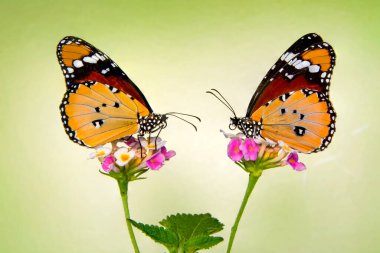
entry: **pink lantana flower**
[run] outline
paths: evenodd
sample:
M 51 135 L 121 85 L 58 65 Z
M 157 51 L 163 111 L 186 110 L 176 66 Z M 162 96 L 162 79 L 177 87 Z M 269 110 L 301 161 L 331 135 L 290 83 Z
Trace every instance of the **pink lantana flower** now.
M 146 162 L 147 167 L 153 170 L 159 170 L 163 165 L 166 159 L 167 160 L 168 160 L 176 154 L 175 151 L 167 151 L 166 147 L 162 147 L 159 151 L 149 158 Z
M 246 161 L 253 161 L 257 159 L 258 153 L 260 149 L 259 145 L 257 144 L 253 138 L 248 138 L 244 140 L 245 141 L 241 144 L 240 148 Z
M 301 171 L 305 169 L 305 165 L 298 161 L 298 156 L 296 152 L 289 153 L 291 149 L 283 142 L 279 143 L 271 141 L 265 141 L 261 139 L 246 138 L 239 134 L 235 135 L 226 133 L 222 131 L 225 137 L 230 139 L 227 149 L 227 156 L 242 168 L 248 172 L 256 172 L 260 174 L 264 170 L 277 167 L 281 167 L 289 164 L 297 171 Z
M 293 167 L 294 170 L 298 171 L 302 171 L 306 169 L 306 167 L 303 163 L 299 162 L 298 161 L 298 154 L 295 152 L 291 152 L 293 153 L 290 153 L 287 159 L 287 164 L 288 164 Z
M 115 161 L 116 161 L 114 157 L 111 155 L 109 156 L 108 156 L 103 160 L 102 164 L 102 168 L 105 173 L 109 173 L 111 170 L 115 169 Z
M 112 177 L 119 178 L 123 177 L 123 175 L 127 177 L 129 181 L 140 179 L 142 174 L 149 170 L 158 170 L 163 166 L 165 161 L 176 155 L 175 151 L 168 151 L 165 146 L 165 141 L 162 141 L 161 138 L 150 138 L 149 141 L 143 137 L 136 138 L 130 137 L 127 141 L 111 142 L 113 148 L 97 147 L 96 151 L 91 154 L 93 158 L 97 157 L 101 163 L 102 168 L 101 171 Z
M 242 140 L 239 138 L 232 138 L 229 143 L 227 149 L 227 153 L 230 159 L 234 161 L 238 161 L 242 159 L 243 157 L 243 153 L 240 147 L 242 144 Z

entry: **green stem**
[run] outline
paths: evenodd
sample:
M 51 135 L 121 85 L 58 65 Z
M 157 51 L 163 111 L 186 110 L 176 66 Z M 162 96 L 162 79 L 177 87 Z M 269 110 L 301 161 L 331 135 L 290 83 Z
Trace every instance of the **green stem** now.
M 178 251 L 178 253 L 184 253 L 184 250 L 182 246 L 179 246 Z
M 249 179 L 246 191 L 241 205 L 233 227 L 231 228 L 231 232 L 228 245 L 227 253 L 230 253 L 232 248 L 233 243 L 237 230 L 239 223 L 247 203 L 250 196 L 255 186 L 255 185 L 261 174 L 261 172 L 259 173 L 251 172 L 249 175 Z
M 122 199 L 124 210 L 126 221 L 129 233 L 134 250 L 135 253 L 140 253 L 136 240 L 132 227 L 130 220 L 130 214 L 128 204 L 128 181 L 126 178 L 122 178 L 117 180 L 118 181 L 118 185 L 120 190 L 120 194 Z

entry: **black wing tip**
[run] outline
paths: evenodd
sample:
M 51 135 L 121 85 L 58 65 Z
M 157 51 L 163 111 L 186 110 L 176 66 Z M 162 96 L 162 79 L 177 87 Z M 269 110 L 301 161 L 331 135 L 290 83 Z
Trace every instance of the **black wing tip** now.
M 58 48 L 64 44 L 68 44 L 65 42 L 69 41 L 73 42 L 78 41 L 83 42 L 89 44 L 88 42 L 81 38 L 76 36 L 69 35 L 64 37 L 58 42 L 57 48 Z
M 319 34 L 315 32 L 310 32 L 312 33 L 308 33 L 302 36 L 301 38 L 309 38 L 307 37 L 313 38 L 317 38 L 322 40 L 322 38 Z
M 82 39 L 76 36 L 70 35 L 68 35 L 64 37 L 59 41 L 66 40 L 72 40 L 75 39 L 73 40 Z

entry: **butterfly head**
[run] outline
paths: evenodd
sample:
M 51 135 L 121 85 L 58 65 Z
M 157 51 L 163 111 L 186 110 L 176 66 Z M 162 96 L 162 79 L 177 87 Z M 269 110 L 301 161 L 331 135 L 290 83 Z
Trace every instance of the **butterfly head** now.
M 167 124 L 167 120 L 168 118 L 166 114 L 157 114 L 158 117 L 157 118 L 162 129 L 166 128 Z
M 240 119 L 238 117 L 234 116 L 235 117 L 231 117 L 230 120 L 229 129 L 231 130 L 235 130 L 237 127 L 238 129 L 238 127 L 240 123 Z

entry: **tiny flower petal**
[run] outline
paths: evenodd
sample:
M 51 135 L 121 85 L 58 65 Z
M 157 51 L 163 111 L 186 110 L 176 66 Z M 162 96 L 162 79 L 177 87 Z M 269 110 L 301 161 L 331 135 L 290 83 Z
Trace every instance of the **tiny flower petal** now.
M 93 152 L 89 155 L 89 159 L 100 158 L 104 157 L 110 154 L 112 150 L 112 149 L 107 147 L 101 146 L 97 147 L 96 147 L 94 152 Z
M 116 159 L 116 164 L 120 166 L 124 166 L 135 156 L 135 152 L 134 150 L 128 151 L 128 149 L 126 148 L 121 148 L 117 150 L 114 155 Z
M 279 139 L 278 143 L 281 148 L 287 152 L 291 152 L 292 150 L 287 144 L 280 140 Z
M 298 154 L 295 152 L 293 152 L 289 154 L 287 160 L 288 163 L 291 164 L 298 162 Z
M 245 136 L 244 134 L 240 132 L 237 134 L 228 133 L 221 129 L 220 128 L 220 132 L 222 132 L 226 139 L 227 138 L 231 139 L 236 138 L 244 138 Z
M 243 153 L 240 149 L 241 143 L 242 145 L 242 140 L 238 138 L 232 138 L 228 145 L 227 152 L 227 153 L 230 159 L 234 161 L 240 161 L 243 157 Z
M 140 146 L 140 144 L 137 138 L 130 136 L 132 137 L 128 137 L 127 139 L 128 140 L 124 142 L 127 146 L 132 148 L 136 148 Z M 146 138 L 140 137 L 140 142 L 143 138 L 144 139 Z
M 260 147 L 255 141 L 255 140 L 251 138 L 248 138 L 244 140 L 245 141 L 241 144 L 240 149 L 242 150 L 244 157 L 245 160 L 248 161 L 255 161 L 257 158 L 260 148 Z
M 306 169 L 306 167 L 303 163 L 299 162 L 298 161 L 298 154 L 295 152 L 291 152 L 293 153 L 290 153 L 287 159 L 287 164 L 288 164 L 293 167 L 293 169 L 297 171 L 301 171 Z
M 165 145 L 166 142 L 164 141 L 162 141 L 162 139 L 158 137 L 151 137 L 149 141 L 144 138 L 145 139 L 141 140 L 141 144 L 145 149 L 150 150 L 158 150 Z
M 221 129 L 220 128 L 220 132 L 222 132 L 226 139 L 227 138 L 231 138 L 229 139 L 235 138 L 239 137 L 238 136 L 234 134 L 228 133 Z
M 102 164 L 102 168 L 104 172 L 108 173 L 113 169 L 114 169 L 115 158 L 114 157 L 110 155 L 111 156 L 108 156 L 103 160 Z
M 146 162 L 147 167 L 153 170 L 157 170 L 161 168 L 162 167 L 165 160 L 165 155 L 160 152 L 157 152 L 149 158 Z
M 165 146 L 164 145 L 161 149 L 161 153 L 165 156 L 165 160 L 168 160 L 176 155 L 176 152 L 172 150 L 168 151 L 167 150 Z
M 298 171 L 302 171 L 306 169 L 306 168 L 305 164 L 304 164 L 300 162 L 297 163 L 293 166 L 292 166 L 294 170 Z

